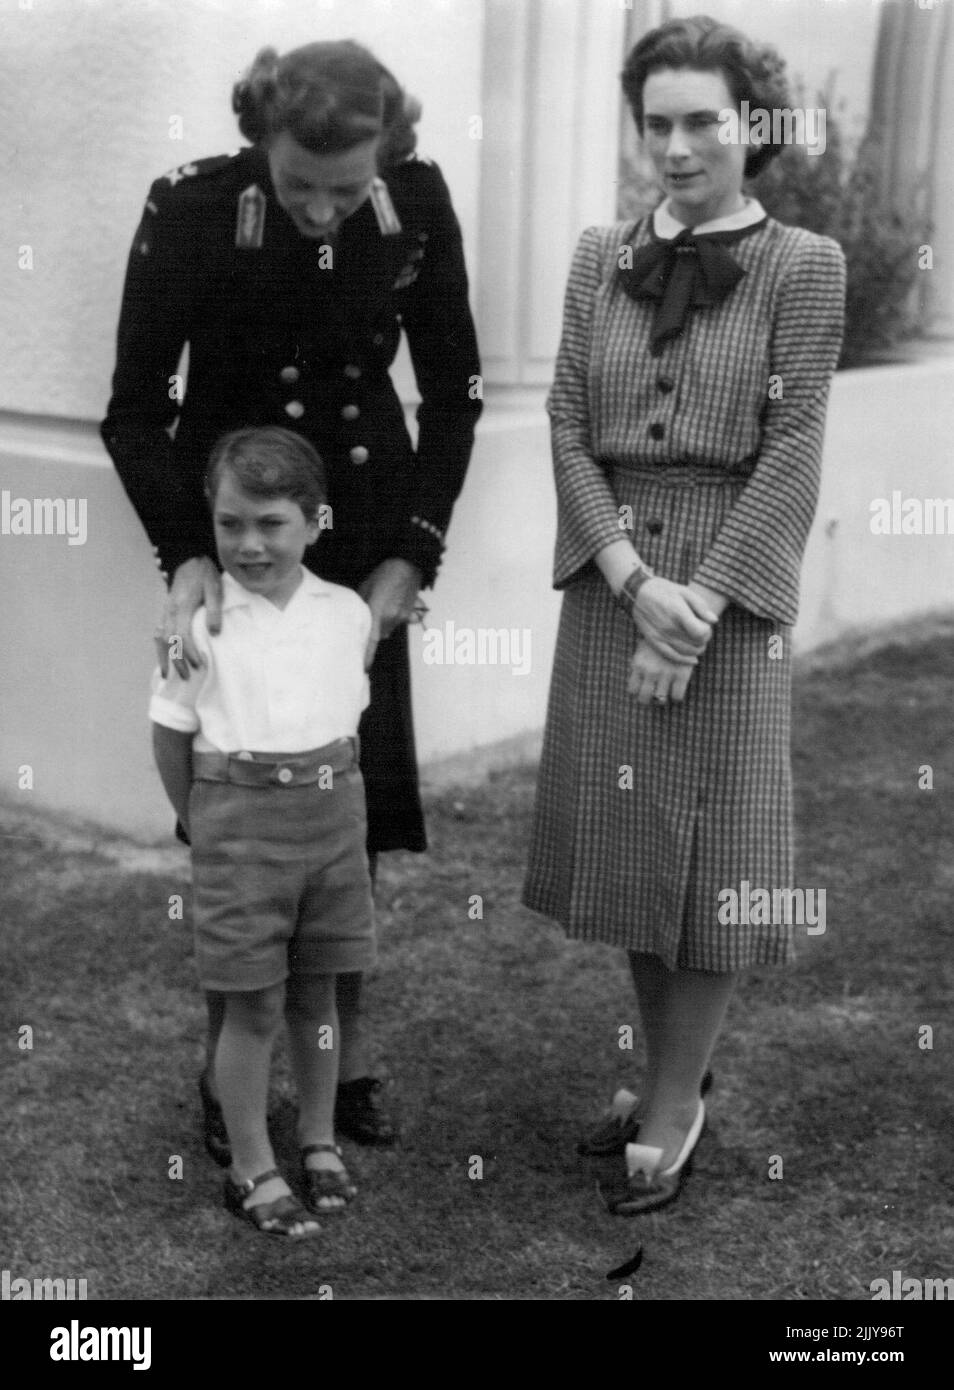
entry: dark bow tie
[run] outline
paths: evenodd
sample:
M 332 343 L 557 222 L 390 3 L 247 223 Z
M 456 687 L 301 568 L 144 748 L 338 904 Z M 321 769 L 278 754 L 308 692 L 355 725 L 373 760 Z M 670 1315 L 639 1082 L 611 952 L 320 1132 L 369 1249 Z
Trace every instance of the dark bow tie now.
M 692 308 L 713 306 L 722 302 L 746 273 L 724 247 L 764 225 L 763 220 L 733 231 L 695 234 L 687 228 L 672 240 L 656 239 L 633 253 L 631 267 L 621 266 L 618 272 L 623 288 L 634 300 L 654 300 L 656 307 L 650 342 L 652 356 L 660 355 L 664 343 L 682 333 Z

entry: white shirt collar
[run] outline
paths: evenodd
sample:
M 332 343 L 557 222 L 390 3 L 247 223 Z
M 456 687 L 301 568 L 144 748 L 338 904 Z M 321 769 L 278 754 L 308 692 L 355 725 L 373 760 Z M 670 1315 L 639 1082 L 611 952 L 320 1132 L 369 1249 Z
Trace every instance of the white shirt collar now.
M 223 612 L 240 607 L 250 607 L 265 603 L 273 611 L 278 611 L 273 604 L 262 596 L 246 589 L 226 571 L 222 573 L 223 590 Z M 289 602 L 294 602 L 301 597 L 326 597 L 331 591 L 331 586 L 301 565 L 302 581 Z
M 695 233 L 704 233 L 737 230 L 757 222 L 766 216 L 764 208 L 756 198 L 747 197 L 744 206 L 736 212 L 695 225 L 691 230 Z M 671 215 L 668 198 L 654 210 L 653 217 L 653 225 L 656 236 L 665 240 L 671 240 L 688 228 Z

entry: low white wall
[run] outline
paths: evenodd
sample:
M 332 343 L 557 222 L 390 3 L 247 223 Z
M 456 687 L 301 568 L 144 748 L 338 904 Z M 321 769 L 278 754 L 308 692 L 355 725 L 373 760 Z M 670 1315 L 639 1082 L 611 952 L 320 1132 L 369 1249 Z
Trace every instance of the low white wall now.
M 871 530 L 871 503 L 899 491 L 903 498 L 954 498 L 954 360 L 949 356 L 921 363 L 840 372 L 834 379 L 826 433 L 822 494 L 803 569 L 801 617 L 794 639 L 802 651 L 834 639 L 850 629 L 884 623 L 909 615 L 954 605 L 954 535 L 877 535 Z
M 65 537 L 0 535 L 0 796 L 69 811 L 144 838 L 168 836 L 171 820 L 151 761 L 144 703 L 153 656 L 149 637 L 163 597 L 147 542 L 91 427 L 56 428 L 0 422 L 0 487 L 15 496 L 81 498 L 87 501 L 87 543 L 69 547 Z M 448 555 L 429 602 L 428 626 L 443 631 L 453 622 L 456 645 L 463 629 L 516 629 L 524 665 L 529 634 L 529 669 L 522 675 L 510 664 L 425 664 L 425 631 L 412 630 L 416 723 L 422 763 L 483 747 L 486 766 L 495 744 L 542 726 L 559 604 L 549 584 L 555 515 L 545 419 L 539 394 L 489 400 L 467 483 L 450 528 Z M 954 603 L 954 536 L 873 535 L 870 524 L 873 498 L 954 496 L 954 361 L 949 360 L 842 373 L 835 378 L 826 441 L 823 492 L 804 570 L 802 619 L 796 637 L 803 651 L 848 631 Z M 34 790 L 18 792 L 18 771 L 26 763 L 33 768 Z

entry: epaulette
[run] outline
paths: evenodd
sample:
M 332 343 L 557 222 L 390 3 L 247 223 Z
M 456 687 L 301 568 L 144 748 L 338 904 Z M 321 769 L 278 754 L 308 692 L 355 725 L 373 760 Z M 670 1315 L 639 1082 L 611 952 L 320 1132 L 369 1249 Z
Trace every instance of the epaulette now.
M 206 177 L 218 171 L 230 162 L 235 156 L 226 154 L 196 160 L 170 170 L 162 176 L 172 187 L 185 179 L 199 178 Z

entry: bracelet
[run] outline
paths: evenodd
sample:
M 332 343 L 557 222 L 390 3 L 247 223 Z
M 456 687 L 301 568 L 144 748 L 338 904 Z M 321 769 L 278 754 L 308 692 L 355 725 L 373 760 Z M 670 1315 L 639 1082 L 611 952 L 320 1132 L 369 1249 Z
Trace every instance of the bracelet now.
M 655 576 L 655 572 L 641 561 L 628 575 L 616 597 L 616 601 L 631 615 L 636 598 L 643 584 Z

